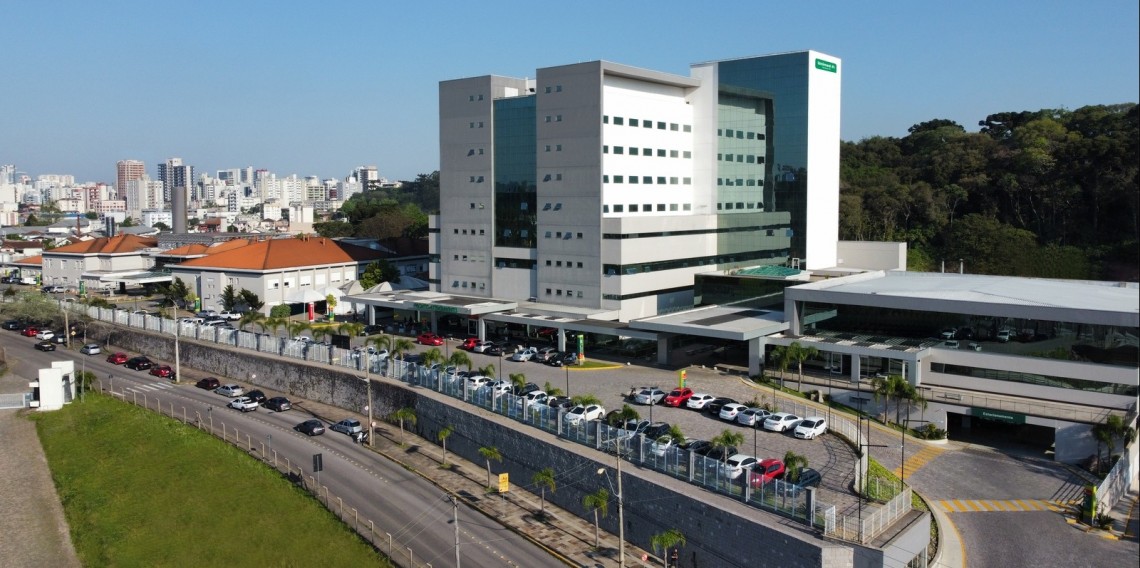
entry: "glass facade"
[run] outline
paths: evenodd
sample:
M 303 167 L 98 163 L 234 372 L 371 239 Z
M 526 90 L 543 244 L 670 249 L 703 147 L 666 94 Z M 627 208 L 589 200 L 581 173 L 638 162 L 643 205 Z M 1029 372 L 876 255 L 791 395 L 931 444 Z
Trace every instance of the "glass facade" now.
M 749 202 L 762 203 L 764 213 L 790 213 L 790 248 L 794 257 L 803 258 L 806 254 L 806 221 L 808 130 L 808 89 L 809 53 L 802 52 L 719 62 L 718 175 L 718 204 L 738 210 L 738 204 L 743 204 L 747 214 Z M 754 178 L 757 184 L 751 187 L 748 182 Z
M 495 246 L 526 248 L 536 248 L 537 201 L 536 138 L 536 100 L 534 96 L 494 100 L 494 144 Z

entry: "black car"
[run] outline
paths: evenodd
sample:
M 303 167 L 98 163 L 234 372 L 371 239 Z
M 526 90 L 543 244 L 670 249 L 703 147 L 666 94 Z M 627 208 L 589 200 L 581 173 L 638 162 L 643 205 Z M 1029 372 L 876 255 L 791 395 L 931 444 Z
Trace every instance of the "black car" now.
M 42 351 L 55 351 L 57 346 L 49 340 L 45 340 L 35 344 L 35 349 Z
M 806 468 L 801 470 L 798 479 L 795 483 L 803 487 L 819 487 L 822 480 L 822 475 L 815 469 Z M 785 481 L 790 481 L 791 477 L 790 473 L 785 473 L 784 478 Z
M 150 370 L 155 364 L 145 356 L 139 356 L 129 359 L 125 364 L 126 367 L 137 371 Z
M 309 436 L 314 436 L 323 434 L 325 431 L 325 425 L 319 420 L 314 419 L 305 421 L 295 426 L 294 430 Z
M 670 424 L 663 422 L 654 422 L 644 429 L 642 433 L 647 440 L 655 440 L 660 437 L 668 434 L 671 428 Z
M 516 396 L 524 396 L 532 392 L 541 390 L 541 387 L 534 383 L 527 383 L 522 386 L 515 386 L 513 389 L 513 394 Z
M 199 388 L 209 390 L 213 390 L 221 386 L 220 381 L 216 378 L 211 377 L 207 378 L 204 378 L 197 381 L 196 386 Z
M 547 398 L 546 404 L 551 408 L 558 409 L 560 408 L 568 410 L 574 406 L 574 404 L 571 398 L 563 396 L 556 396 Z
M 266 402 L 267 398 L 263 391 L 259 390 L 254 390 L 247 392 L 244 396 L 248 397 L 253 400 L 259 403 L 259 405 Z
M 379 325 L 365 325 L 362 329 L 360 335 L 364 336 L 376 334 L 383 332 L 383 326 Z
M 736 403 L 738 402 L 733 399 L 725 397 L 717 397 L 705 405 L 703 410 L 707 413 L 715 416 L 719 414 L 722 407 L 727 404 Z
M 715 446 L 709 443 L 709 445 L 694 451 L 696 454 L 701 455 L 708 459 L 722 461 L 733 455 L 738 453 L 736 446 Z
M 567 352 L 565 353 L 560 353 L 547 360 L 546 364 L 555 367 L 560 367 L 570 365 L 576 365 L 578 362 L 578 354 L 575 352 Z
M 6 330 L 10 330 L 14 331 L 22 329 L 24 326 L 24 324 L 17 320 L 5 320 L 0 326 L 1 327 Z
M 286 397 L 271 397 L 262 404 L 262 407 L 278 412 L 288 411 L 292 408 L 291 403 Z

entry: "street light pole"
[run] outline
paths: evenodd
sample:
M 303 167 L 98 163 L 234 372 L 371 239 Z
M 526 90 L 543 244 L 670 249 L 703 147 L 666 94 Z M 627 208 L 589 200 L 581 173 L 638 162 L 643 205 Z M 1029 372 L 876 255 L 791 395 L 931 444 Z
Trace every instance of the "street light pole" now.
M 625 550 L 624 527 L 624 516 L 621 468 L 622 457 L 621 456 L 621 449 L 622 445 L 627 438 L 616 438 L 610 441 L 615 443 L 616 466 L 617 485 L 615 497 L 616 497 L 618 506 L 619 530 L 619 568 L 625 568 Z M 599 468 L 596 473 L 603 476 L 606 472 L 605 468 Z
M 175 330 L 174 334 L 175 344 L 175 367 L 174 382 L 176 383 L 180 381 L 180 341 L 179 339 L 181 326 L 177 319 L 174 320 Z
M 460 568 L 460 553 L 459 549 L 460 545 L 460 533 L 458 521 L 458 501 L 453 495 L 445 495 L 445 499 L 451 502 L 453 506 L 453 523 L 455 527 L 455 542 L 454 546 L 455 556 L 455 564 L 456 568 Z

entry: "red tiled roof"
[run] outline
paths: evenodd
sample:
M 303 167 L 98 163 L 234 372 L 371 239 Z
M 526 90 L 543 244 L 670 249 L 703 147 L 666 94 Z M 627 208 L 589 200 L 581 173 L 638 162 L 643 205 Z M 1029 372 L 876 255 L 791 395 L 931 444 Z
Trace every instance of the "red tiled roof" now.
M 112 237 L 104 237 L 78 242 L 52 249 L 50 253 L 91 254 L 122 254 L 136 252 L 157 246 L 157 239 L 149 237 L 142 237 L 130 234 L 122 234 Z
M 37 255 L 35 256 L 27 257 L 19 260 L 13 261 L 13 264 L 24 265 L 33 265 L 38 267 L 42 267 L 42 262 L 43 258 L 42 255 Z
M 372 261 L 387 257 L 382 252 L 321 237 L 271 239 L 254 241 L 236 240 L 224 244 L 239 242 L 245 245 L 180 263 L 179 267 L 201 267 L 255 270 L 270 270 L 286 268 Z

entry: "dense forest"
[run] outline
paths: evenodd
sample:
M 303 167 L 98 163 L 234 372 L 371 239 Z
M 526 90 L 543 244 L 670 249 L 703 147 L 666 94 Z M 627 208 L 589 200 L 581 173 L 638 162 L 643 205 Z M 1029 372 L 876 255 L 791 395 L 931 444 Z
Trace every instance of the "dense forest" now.
M 1076 110 L 1045 110 L 991 114 L 979 123 L 980 132 L 971 133 L 952 121 L 938 119 L 915 125 L 904 138 L 876 137 L 841 144 L 840 237 L 846 240 L 907 241 L 910 251 L 909 270 L 939 270 L 944 260 L 947 270 L 957 271 L 959 258 L 969 273 L 1135 281 L 1140 279 L 1140 233 L 1138 193 L 1138 105 L 1087 106 Z

